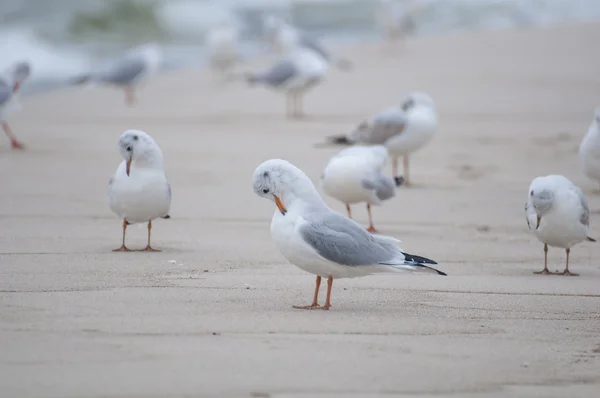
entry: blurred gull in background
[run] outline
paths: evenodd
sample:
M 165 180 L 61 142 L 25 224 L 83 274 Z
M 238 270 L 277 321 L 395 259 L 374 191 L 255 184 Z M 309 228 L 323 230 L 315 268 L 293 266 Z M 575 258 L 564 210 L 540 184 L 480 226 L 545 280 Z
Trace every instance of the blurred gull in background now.
M 135 91 L 135 87 L 159 70 L 162 60 L 162 54 L 160 48 L 154 44 L 144 44 L 128 51 L 121 57 L 111 62 L 107 65 L 78 78 L 74 80 L 74 84 L 95 83 L 118 86 L 123 88 L 125 92 L 125 100 L 127 104 L 131 106 L 136 103 Z
M 593 121 L 592 122 L 588 129 L 587 133 L 580 144 L 579 153 L 582 169 L 585 175 L 594 180 L 600 185 L 600 107 L 595 109 Z
M 302 101 L 302 97 L 306 91 L 318 84 L 323 80 L 328 69 L 328 64 L 318 53 L 306 48 L 296 48 L 285 57 L 269 68 L 261 72 L 249 73 L 245 76 L 249 84 L 261 84 L 269 88 L 284 91 L 286 96 L 286 116 L 293 118 L 298 118 L 304 116 Z
M 214 72 L 222 78 L 226 78 L 228 74 L 235 66 L 239 59 L 239 40 L 237 27 L 231 22 L 227 20 L 221 20 L 214 26 L 210 28 L 206 34 L 205 43 L 208 51 L 209 63 Z
M 25 61 L 21 61 L 15 63 L 0 73 L 0 122 L 4 131 L 11 143 L 12 149 L 25 149 L 24 145 L 18 141 L 12 132 L 6 120 L 8 114 L 20 110 L 20 104 L 18 100 L 18 93 L 21 87 L 30 74 L 31 70 L 29 63 Z
M 376 146 L 359 146 L 344 149 L 330 159 L 321 177 L 321 186 L 326 194 L 344 203 L 348 213 L 348 217 L 352 218 L 350 205 L 366 201 L 369 222 L 368 232 L 377 232 L 373 224 L 371 212 L 371 205 L 380 205 L 383 201 L 396 196 L 396 187 L 394 179 L 383 174 L 382 169 L 388 158 L 388 151 L 384 146 L 378 145 Z

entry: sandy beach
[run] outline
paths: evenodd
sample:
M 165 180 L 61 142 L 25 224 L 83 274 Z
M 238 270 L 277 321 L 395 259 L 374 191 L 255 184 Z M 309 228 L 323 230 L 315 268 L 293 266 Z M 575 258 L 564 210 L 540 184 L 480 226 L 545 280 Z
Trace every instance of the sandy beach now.
M 594 182 L 582 176 L 576 150 L 600 101 L 600 24 L 530 30 L 463 34 L 414 40 L 395 55 L 384 55 L 378 45 L 365 45 L 340 50 L 356 64 L 351 74 L 333 69 L 325 83 L 305 96 L 306 121 L 286 121 L 282 95 L 261 88 L 249 89 L 240 81 L 219 88 L 205 71 L 190 70 L 156 78 L 140 91 L 138 107 L 125 108 L 122 92 L 113 89 L 65 90 L 24 100 L 24 109 L 10 120 L 14 133 L 29 147 L 26 152 L 11 151 L 3 138 L 0 148 L 0 396 L 5 397 L 381 397 L 385 396 L 520 397 L 596 397 L 600 388 L 600 243 L 585 242 L 571 250 L 571 268 L 579 277 L 532 275 L 543 267 L 543 247 L 528 230 L 523 211 L 529 183 L 535 176 L 557 173 L 567 176 L 585 191 L 591 210 L 590 236 L 600 238 L 600 195 Z M 430 93 L 440 110 L 440 129 L 431 144 L 411 158 L 411 177 L 416 187 L 401 189 L 395 199 L 373 209 L 379 232 L 401 239 L 404 250 L 435 259 L 448 277 L 425 275 L 382 275 L 335 281 L 330 311 L 301 311 L 290 307 L 311 301 L 314 277 L 287 263 L 275 248 L 268 231 L 274 205 L 252 193 L 251 176 L 256 165 L 273 156 L 291 161 L 317 181 L 326 162 L 340 147 L 317 148 L 326 136 L 347 132 L 365 117 L 396 102 L 413 89 Z M 116 146 L 119 135 L 130 127 L 149 132 L 161 146 L 173 192 L 171 219 L 154 222 L 153 243 L 162 253 L 112 253 L 121 240 L 120 221 L 107 209 L 106 187 L 120 160 Z M 146 225 L 134 225 L 127 230 L 130 247 L 145 246 Z M 550 248 L 550 270 L 564 269 L 564 250 Z M 353 207 L 354 218 L 366 225 L 366 211 L 363 205 Z M 325 198 L 331 208 L 344 213 L 344 204 Z M 244 66 L 243 71 L 267 64 L 269 58 Z

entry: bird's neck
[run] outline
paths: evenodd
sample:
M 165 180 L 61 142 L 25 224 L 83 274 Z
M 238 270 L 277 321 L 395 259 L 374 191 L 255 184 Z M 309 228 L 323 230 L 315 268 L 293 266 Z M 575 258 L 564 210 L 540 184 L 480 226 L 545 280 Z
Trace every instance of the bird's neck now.
M 162 154 L 158 153 L 150 152 L 146 152 L 135 158 L 133 162 L 137 168 L 153 169 L 162 170 L 164 166 Z

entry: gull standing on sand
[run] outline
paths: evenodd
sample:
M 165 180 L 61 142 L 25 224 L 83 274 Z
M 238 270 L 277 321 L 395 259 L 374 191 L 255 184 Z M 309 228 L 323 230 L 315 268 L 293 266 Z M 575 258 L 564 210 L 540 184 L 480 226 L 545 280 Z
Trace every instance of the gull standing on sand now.
M 163 155 L 159 147 L 150 135 L 142 131 L 136 130 L 127 130 L 119 137 L 118 148 L 123 159 L 115 174 L 109 181 L 108 200 L 110 209 L 123 220 L 122 246 L 114 251 L 130 251 L 125 244 L 126 231 L 127 225 L 144 222 L 148 222 L 148 242 L 146 248 L 142 251 L 160 251 L 152 248 L 150 244 L 152 220 L 159 218 L 168 219 L 171 200 L 171 189 L 166 177 L 163 160 Z
M 19 109 L 20 105 L 18 101 L 18 93 L 21 87 L 30 74 L 31 70 L 29 63 L 25 61 L 19 61 L 9 67 L 0 74 L 0 122 L 5 133 L 11 143 L 11 148 L 16 149 L 23 149 L 26 147 L 16 139 L 6 119 L 9 114 Z
M 274 201 L 276 207 L 271 224 L 271 235 L 278 249 L 288 261 L 303 270 L 316 275 L 316 286 L 312 304 L 307 306 L 297 306 L 293 308 L 328 310 L 331 306 L 331 290 L 334 279 L 358 277 L 383 272 L 411 271 L 426 272 L 442 275 L 447 275 L 427 265 L 437 263 L 427 258 L 405 253 L 396 244 L 400 241 L 391 237 L 371 234 L 356 222 L 330 209 L 321 198 L 311 180 L 299 169 L 285 160 L 273 159 L 261 163 L 255 170 L 253 177 L 253 189 L 258 196 Z M 327 296 L 324 306 L 318 305 L 318 294 L 322 277 L 327 279 Z
M 394 179 L 383 174 L 382 169 L 388 158 L 388 151 L 383 145 L 361 147 L 360 146 L 347 148 L 332 157 L 325 168 L 321 178 L 322 187 L 325 193 L 344 203 L 348 213 L 348 217 L 352 218 L 350 205 L 355 203 L 366 202 L 369 222 L 368 232 L 376 232 L 372 220 L 371 205 L 380 205 L 382 201 L 394 197 L 396 193 L 396 187 Z
M 326 61 L 342 70 L 350 70 L 353 65 L 349 60 L 335 57 L 330 51 L 325 48 L 321 42 L 311 35 L 286 22 L 282 18 L 272 15 L 270 15 L 263 20 L 263 30 L 266 37 L 266 41 L 276 48 L 278 52 L 283 53 L 289 52 L 298 47 L 307 48 L 317 53 Z
M 409 154 L 420 149 L 430 141 L 437 130 L 438 118 L 434 103 L 430 96 L 421 92 L 413 92 L 398 106 L 392 107 L 381 111 L 363 122 L 353 131 L 349 134 L 345 135 L 329 137 L 330 142 L 337 144 L 351 145 L 355 144 L 374 145 L 383 145 L 387 148 L 392 159 L 392 176 L 395 180 L 397 185 L 403 184 L 407 186 L 411 184 L 409 173 Z M 398 176 L 398 160 L 399 156 L 403 156 L 404 177 Z
M 160 48 L 154 44 L 145 44 L 132 49 L 127 52 L 121 57 L 111 62 L 106 66 L 74 80 L 74 84 L 95 83 L 111 85 L 123 88 L 125 95 L 125 101 L 127 105 L 132 106 L 136 103 L 135 88 L 137 86 L 152 75 L 157 72 L 161 65 L 162 59 L 162 54 Z
M 249 84 L 261 84 L 273 89 L 284 91 L 286 96 L 286 111 L 287 117 L 298 118 L 304 116 L 302 104 L 302 98 L 305 92 L 319 83 L 323 80 L 328 69 L 328 64 L 319 54 L 309 49 L 303 48 L 296 48 L 290 54 L 279 61 L 265 71 L 247 74 L 246 79 Z
M 600 185 L 600 107 L 595 109 L 594 118 L 587 132 L 580 145 L 579 154 L 582 168 L 585 175 L 594 180 Z
M 533 180 L 529 188 L 527 201 L 525 207 L 526 218 L 529 229 L 533 231 L 538 240 L 544 244 L 544 269 L 533 273 L 538 274 L 551 274 L 547 267 L 547 261 L 548 245 L 566 249 L 566 266 L 563 275 L 578 275 L 569 271 L 569 256 L 571 247 L 586 240 L 594 242 L 596 241 L 588 236 L 589 222 L 589 210 L 587 202 L 581 190 L 563 175 L 549 175 L 542 177 L 538 177 Z
M 239 59 L 239 42 L 238 31 L 234 24 L 226 20 L 222 20 L 208 31 L 205 38 L 205 43 L 207 47 L 209 58 L 209 64 L 214 71 L 224 77 L 231 71 Z

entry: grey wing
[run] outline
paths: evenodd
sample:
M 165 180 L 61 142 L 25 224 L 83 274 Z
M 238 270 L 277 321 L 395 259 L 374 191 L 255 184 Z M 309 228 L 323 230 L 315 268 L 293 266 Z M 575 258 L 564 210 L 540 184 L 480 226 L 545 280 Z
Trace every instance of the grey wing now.
M 262 81 L 268 85 L 277 86 L 281 85 L 297 74 L 297 69 L 293 62 L 289 60 L 282 60 L 266 71 L 254 77 L 257 80 Z
M 317 53 L 326 60 L 330 60 L 330 55 L 320 43 L 315 39 L 303 33 L 300 37 L 300 45 L 309 49 Z
M 6 104 L 10 99 L 12 95 L 12 88 L 7 84 L 3 81 L 0 81 L 0 106 Z
M 575 190 L 575 191 L 579 197 L 583 210 L 582 213 L 580 217 L 580 221 L 583 225 L 588 226 L 589 226 L 589 207 L 586 199 L 583 193 L 578 187 L 574 186 Z
M 365 189 L 374 190 L 376 195 L 379 200 L 386 200 L 391 198 L 395 196 L 396 192 L 396 186 L 393 178 L 386 176 L 382 173 L 378 173 L 371 176 L 361 181 L 362 185 Z
M 352 134 L 352 136 L 356 141 L 373 145 L 380 145 L 385 144 L 387 140 L 403 131 L 406 125 L 406 119 L 404 113 L 399 109 L 391 109 L 380 112 L 369 120 L 362 123 L 357 128 Z
M 362 227 L 353 221 L 336 213 L 330 213 L 313 221 L 308 221 L 299 228 L 299 232 L 304 241 L 317 251 L 323 258 L 338 264 L 351 266 L 372 265 L 385 261 L 389 261 L 402 254 L 400 249 L 390 244 L 384 244 L 378 241 Z
M 111 68 L 101 75 L 100 80 L 110 83 L 117 84 L 126 84 L 130 83 L 144 71 L 146 67 L 144 60 L 139 57 L 127 57 L 113 65 Z

